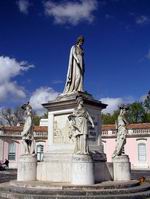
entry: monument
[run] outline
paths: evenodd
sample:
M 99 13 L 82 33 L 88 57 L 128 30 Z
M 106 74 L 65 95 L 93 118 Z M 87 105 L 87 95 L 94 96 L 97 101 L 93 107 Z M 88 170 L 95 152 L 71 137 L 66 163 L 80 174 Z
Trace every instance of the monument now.
M 20 156 L 18 166 L 17 180 L 20 181 L 27 181 L 36 180 L 36 175 L 37 175 L 36 171 L 37 165 L 37 161 L 35 151 L 35 142 L 33 134 L 32 114 L 32 108 L 29 103 L 23 105 L 22 108 L 24 110 L 25 118 L 25 123 L 24 125 L 22 133 L 21 131 L 22 138 L 22 142 L 21 142 L 23 150 L 23 154 Z
M 126 143 L 127 130 L 127 126 L 128 122 L 126 118 L 126 115 L 127 107 L 123 106 L 121 108 L 120 106 L 120 111 L 116 124 L 117 134 L 117 138 L 116 147 L 114 152 L 112 156 L 113 162 L 114 176 L 114 180 L 130 180 L 131 177 L 130 176 L 131 171 L 130 170 L 130 164 L 128 155 L 125 154 L 124 147 Z
M 126 111 L 126 107 L 121 107 L 117 122 L 117 143 L 116 148 L 113 154 L 113 164 L 114 182 L 110 173 L 111 173 L 106 161 L 106 157 L 103 151 L 101 136 L 101 110 L 108 106 L 95 99 L 88 93 L 84 89 L 83 83 L 84 77 L 84 55 L 82 46 L 84 42 L 83 36 L 78 38 L 76 43 L 71 49 L 66 83 L 63 93 L 61 94 L 54 100 L 42 105 L 48 110 L 48 149 L 44 156 L 44 161 L 37 163 L 36 156 L 34 152 L 34 139 L 32 125 L 32 108 L 28 103 L 22 106 L 25 113 L 25 122 L 22 134 L 22 144 L 24 151 L 19 160 L 18 166 L 17 181 L 12 181 L 6 184 L 6 182 L 0 186 L 0 197 L 9 198 L 32 198 L 34 199 L 41 198 L 45 199 L 50 198 L 66 198 L 70 199 L 75 198 L 143 198 L 150 195 L 150 184 L 145 184 L 141 185 L 138 180 L 130 180 L 130 164 L 128 156 L 124 152 L 124 146 L 126 142 L 127 128 L 127 121 L 125 115 Z
M 76 44 L 71 47 L 66 81 L 63 93 L 61 94 L 54 100 L 42 105 L 48 110 L 48 151 L 44 155 L 44 161 L 37 166 L 37 179 L 41 181 L 62 182 L 67 182 L 73 184 L 95 184 L 93 183 L 111 179 L 106 163 L 106 157 L 103 151 L 101 136 L 101 110 L 108 106 L 95 99 L 88 93 L 84 89 L 84 72 L 85 72 L 83 43 L 85 37 L 81 36 L 77 38 Z

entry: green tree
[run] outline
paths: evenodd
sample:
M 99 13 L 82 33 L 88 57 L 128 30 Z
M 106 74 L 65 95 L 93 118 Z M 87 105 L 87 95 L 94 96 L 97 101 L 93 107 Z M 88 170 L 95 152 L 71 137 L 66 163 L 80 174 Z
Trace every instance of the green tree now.
M 146 113 L 144 108 L 142 102 L 135 102 L 131 104 L 130 103 L 128 113 L 127 115 L 129 123 L 141 123 L 145 122 L 146 117 Z
M 102 123 L 105 124 L 115 124 L 115 122 L 117 119 L 119 113 L 119 109 L 115 111 L 111 114 L 109 113 L 104 114 L 103 112 L 102 114 Z
M 33 116 L 33 123 L 35 126 L 39 126 L 41 117 L 35 114 Z
M 150 91 L 149 91 L 147 96 L 145 100 L 144 99 L 144 103 L 143 103 L 147 113 L 150 113 Z

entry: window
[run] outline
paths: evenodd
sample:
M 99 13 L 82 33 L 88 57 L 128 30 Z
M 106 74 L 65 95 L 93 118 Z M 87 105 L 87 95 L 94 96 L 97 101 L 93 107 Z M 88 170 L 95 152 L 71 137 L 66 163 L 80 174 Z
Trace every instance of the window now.
M 38 161 L 42 161 L 43 160 L 44 146 L 40 144 L 38 145 L 37 146 L 37 159 Z
M 138 146 L 138 160 L 141 162 L 145 162 L 146 160 L 146 144 L 144 143 L 139 143 Z
M 8 160 L 15 160 L 16 156 L 16 144 L 14 143 L 10 143 L 8 149 Z

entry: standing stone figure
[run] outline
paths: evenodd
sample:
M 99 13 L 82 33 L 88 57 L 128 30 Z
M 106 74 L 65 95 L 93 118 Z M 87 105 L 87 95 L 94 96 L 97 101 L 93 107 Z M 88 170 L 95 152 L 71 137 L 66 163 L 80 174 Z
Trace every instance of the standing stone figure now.
M 22 139 L 22 143 L 24 147 L 24 150 L 25 154 L 33 154 L 34 152 L 34 140 L 33 131 L 32 116 L 32 108 L 29 104 L 29 101 L 28 103 L 23 105 L 21 108 L 24 110 L 25 114 L 25 123 L 23 129 L 22 133 L 21 131 Z
M 83 92 L 84 89 L 83 88 L 84 70 L 84 54 L 82 46 L 84 42 L 84 38 L 85 37 L 81 36 L 77 38 L 77 40 L 76 44 L 71 47 L 69 60 L 68 69 L 67 77 L 65 86 L 64 91 L 65 94 L 70 93 L 75 91 L 79 91 Z
M 73 114 L 69 115 L 68 118 L 71 123 L 72 131 L 70 135 L 70 138 L 75 138 L 75 148 L 74 153 L 77 154 L 89 154 L 88 143 L 88 133 L 89 127 L 88 122 L 90 122 L 92 126 L 93 129 L 94 127 L 94 123 L 90 115 L 86 109 L 83 105 L 83 100 L 80 96 L 77 100 L 78 100 L 78 106 L 75 110 L 74 108 Z
M 116 124 L 117 134 L 117 142 L 115 150 L 112 156 L 112 158 L 116 157 L 117 156 L 122 156 L 120 155 L 124 154 L 124 145 L 126 144 L 127 128 L 128 121 L 127 121 L 125 116 L 126 114 L 127 108 L 125 107 L 120 107 L 120 113 L 117 120 Z

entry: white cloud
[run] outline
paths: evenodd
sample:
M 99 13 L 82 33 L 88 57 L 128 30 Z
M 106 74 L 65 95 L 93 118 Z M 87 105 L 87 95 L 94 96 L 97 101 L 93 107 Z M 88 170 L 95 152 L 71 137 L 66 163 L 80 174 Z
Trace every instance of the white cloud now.
M 26 96 L 26 95 L 23 88 L 19 86 L 18 86 L 16 82 L 5 82 L 5 83 L 1 85 L 0 83 L 0 101 L 5 101 L 3 100 L 7 99 L 8 96 L 14 97 L 15 99 L 19 99 L 27 97 Z
M 29 70 L 29 68 L 33 67 L 33 65 L 28 65 L 27 62 L 23 61 L 22 62 L 18 62 L 16 59 L 8 57 L 0 56 L 0 72 L 1 76 L 0 81 L 0 101 L 4 101 L 6 99 L 10 99 L 11 96 L 11 100 L 15 100 L 27 97 L 24 91 L 24 88 L 17 84 L 17 82 L 12 80 L 14 78 L 19 75 L 23 72 Z
M 2 56 L 0 56 L 0 75 L 1 73 L 0 83 L 8 81 L 12 78 L 18 75 L 23 71 L 27 71 L 30 68 L 34 66 L 32 65 L 28 65 L 27 62 L 23 61 L 22 62 L 18 62 L 15 58 L 6 57 Z
M 20 0 L 16 2 L 18 3 L 17 4 L 20 11 L 21 12 L 24 14 L 28 14 L 28 9 L 29 11 L 30 4 L 28 0 Z
M 149 17 L 145 16 L 146 15 L 140 15 L 142 16 L 138 16 L 136 19 L 136 24 L 141 25 L 150 23 L 150 21 Z
M 131 97 L 121 98 L 115 98 L 105 97 L 107 98 L 102 98 L 99 100 L 106 104 L 108 104 L 107 108 L 103 110 L 103 113 L 108 113 L 112 114 L 115 110 L 117 110 L 120 105 L 123 104 L 128 104 L 133 102 L 135 100 Z
M 73 25 L 77 25 L 79 22 L 84 21 L 91 23 L 94 19 L 93 11 L 97 9 L 98 5 L 97 0 L 82 0 L 71 2 L 73 1 L 62 1 L 61 3 L 57 3 L 53 1 L 50 0 L 44 3 L 45 10 L 45 14 L 54 18 L 54 22 L 58 24 L 65 24 L 65 23 Z
M 102 98 L 100 99 L 103 103 L 108 104 L 107 108 L 102 112 L 106 113 L 113 113 L 113 111 L 117 110 L 119 105 L 123 104 L 123 99 L 121 98 L 112 98 L 106 97 L 108 98 Z
M 46 103 L 51 100 L 53 100 L 57 97 L 59 93 L 53 89 L 49 87 L 41 87 L 37 89 L 33 92 L 33 93 L 30 99 L 30 103 L 32 107 L 38 114 L 42 114 L 44 111 L 44 109 L 42 105 L 40 104 Z

